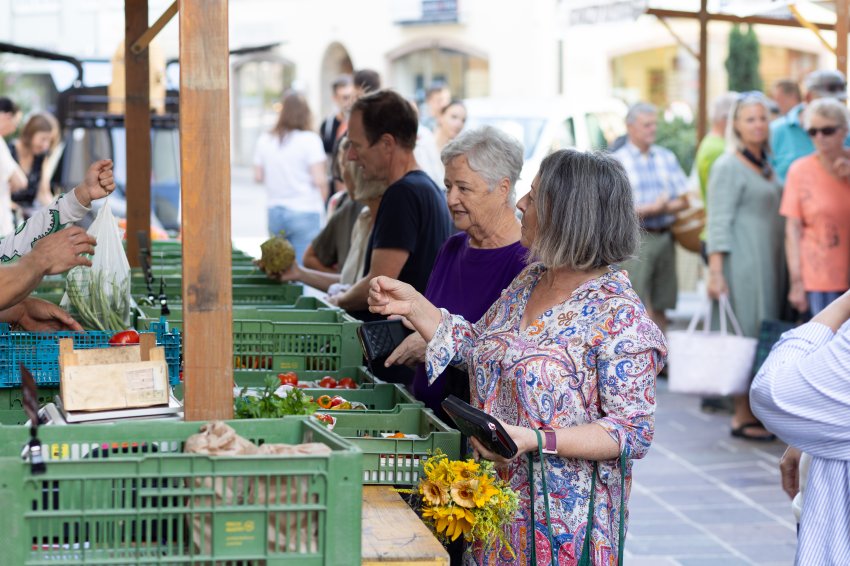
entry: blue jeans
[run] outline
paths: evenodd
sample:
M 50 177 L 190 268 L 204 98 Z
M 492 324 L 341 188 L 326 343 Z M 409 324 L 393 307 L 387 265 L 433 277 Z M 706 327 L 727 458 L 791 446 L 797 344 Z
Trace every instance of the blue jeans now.
M 321 228 L 321 214 L 316 212 L 301 212 L 293 211 L 284 207 L 276 206 L 268 209 L 268 229 L 271 236 L 280 235 L 281 230 L 285 232 L 285 236 L 294 247 L 297 261 L 301 264 L 306 248 L 318 234 Z
M 833 292 L 807 292 L 807 298 L 809 305 L 809 311 L 812 317 L 816 315 L 827 307 L 831 303 L 840 297 L 843 293 L 843 291 L 837 291 Z

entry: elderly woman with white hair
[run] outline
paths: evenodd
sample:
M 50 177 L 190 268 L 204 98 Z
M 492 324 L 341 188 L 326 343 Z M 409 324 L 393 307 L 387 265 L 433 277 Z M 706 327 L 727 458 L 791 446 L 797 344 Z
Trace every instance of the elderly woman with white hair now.
M 470 320 L 478 320 L 526 265 L 527 249 L 520 243 L 521 227 L 515 213 L 515 185 L 523 164 L 523 147 L 515 138 L 491 126 L 483 126 L 462 134 L 446 145 L 440 154 L 444 166 L 447 203 L 457 232 L 447 240 L 438 253 L 424 295 L 433 304 Z M 440 416 L 446 418 L 440 403 L 450 394 L 469 402 L 469 377 L 465 371 L 450 366 L 429 385 L 424 366 L 426 343 L 418 333 L 413 333 L 387 358 L 386 364 L 417 365 L 412 388 L 414 395 Z
M 654 435 L 655 379 L 666 357 L 666 343 L 631 286 L 628 276 L 614 266 L 634 254 L 640 235 L 629 180 L 621 164 L 607 154 L 560 150 L 544 159 L 527 195 L 518 202 L 522 216 L 521 240 L 536 261 L 523 270 L 475 324 L 434 306 L 410 286 L 382 276 L 371 280 L 369 302 L 372 312 L 404 316 L 428 342 L 427 373 L 432 380 L 450 363 L 470 368 L 471 404 L 500 419 L 519 450 L 509 461 L 489 451 L 475 438 L 470 440 L 478 455 L 499 462 L 498 470 L 520 495 L 520 510 L 506 533 L 515 557 L 497 541 L 487 546 L 477 540 L 466 553 L 467 564 L 546 564 L 575 565 L 581 560 L 598 565 L 615 565 L 622 554 L 632 459 L 644 457 Z
M 730 111 L 727 129 L 726 153 L 717 159 L 711 170 L 708 194 L 708 232 L 707 251 L 709 259 L 708 293 L 713 300 L 727 294 L 744 336 L 757 338 L 762 320 L 779 319 L 783 299 L 781 290 L 785 266 L 782 244 L 783 223 L 779 213 L 781 187 L 769 162 L 769 112 L 764 95 L 757 92 L 741 93 Z M 731 425 L 731 436 L 756 441 L 771 441 L 775 439 L 756 419 L 750 408 L 748 395 L 733 396 L 734 408 Z

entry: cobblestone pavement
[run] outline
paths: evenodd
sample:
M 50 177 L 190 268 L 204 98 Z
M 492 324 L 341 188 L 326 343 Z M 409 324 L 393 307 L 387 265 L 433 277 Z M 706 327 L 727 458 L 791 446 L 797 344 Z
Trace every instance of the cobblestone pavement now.
M 655 439 L 646 458 L 635 463 L 625 562 L 631 566 L 788 565 L 793 563 L 796 544 L 796 527 L 788 498 L 780 488 L 778 461 L 784 449 L 782 442 L 759 443 L 731 438 L 729 431 L 729 415 L 701 413 L 698 398 L 668 393 L 666 380 L 659 380 Z
M 706 415 L 699 411 L 699 399 L 668 393 L 666 381 L 660 380 L 658 390 L 658 405 L 655 440 L 647 457 L 635 463 L 633 489 L 630 502 L 630 523 L 626 546 L 626 563 L 630 566 L 689 566 L 788 565 L 793 563 L 795 548 L 795 525 L 788 498 L 779 487 L 778 460 L 785 446 L 780 443 L 762 444 L 733 439 L 729 434 L 729 415 Z M 234 167 L 232 171 L 232 231 L 235 245 L 252 254 L 259 254 L 259 244 L 266 238 L 265 195 L 262 186 L 253 183 L 249 167 Z M 680 294 L 679 311 L 671 313 L 678 328 L 700 301 L 696 295 Z

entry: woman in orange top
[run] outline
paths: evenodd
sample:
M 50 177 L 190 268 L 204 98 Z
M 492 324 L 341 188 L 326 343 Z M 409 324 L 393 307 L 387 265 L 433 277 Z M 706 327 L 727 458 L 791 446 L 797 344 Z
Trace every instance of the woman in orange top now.
M 779 214 L 787 217 L 785 246 L 791 285 L 788 300 L 798 311 L 815 315 L 850 287 L 850 191 L 850 151 L 843 146 L 850 122 L 850 113 L 843 103 L 831 98 L 814 100 L 805 110 L 805 125 L 815 147 L 815 152 L 794 162 L 788 172 Z

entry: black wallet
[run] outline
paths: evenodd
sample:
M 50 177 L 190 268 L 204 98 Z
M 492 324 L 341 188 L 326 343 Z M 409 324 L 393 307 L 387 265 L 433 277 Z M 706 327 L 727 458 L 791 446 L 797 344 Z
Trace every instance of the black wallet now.
M 385 358 L 413 331 L 404 326 L 401 320 L 380 320 L 378 321 L 364 322 L 357 331 L 365 357 L 370 361 Z
M 441 404 L 443 409 L 454 422 L 458 429 L 466 436 L 474 437 L 482 443 L 488 450 L 508 459 L 514 457 L 518 451 L 515 443 L 498 420 L 483 411 L 475 408 L 453 395 L 449 395 Z

